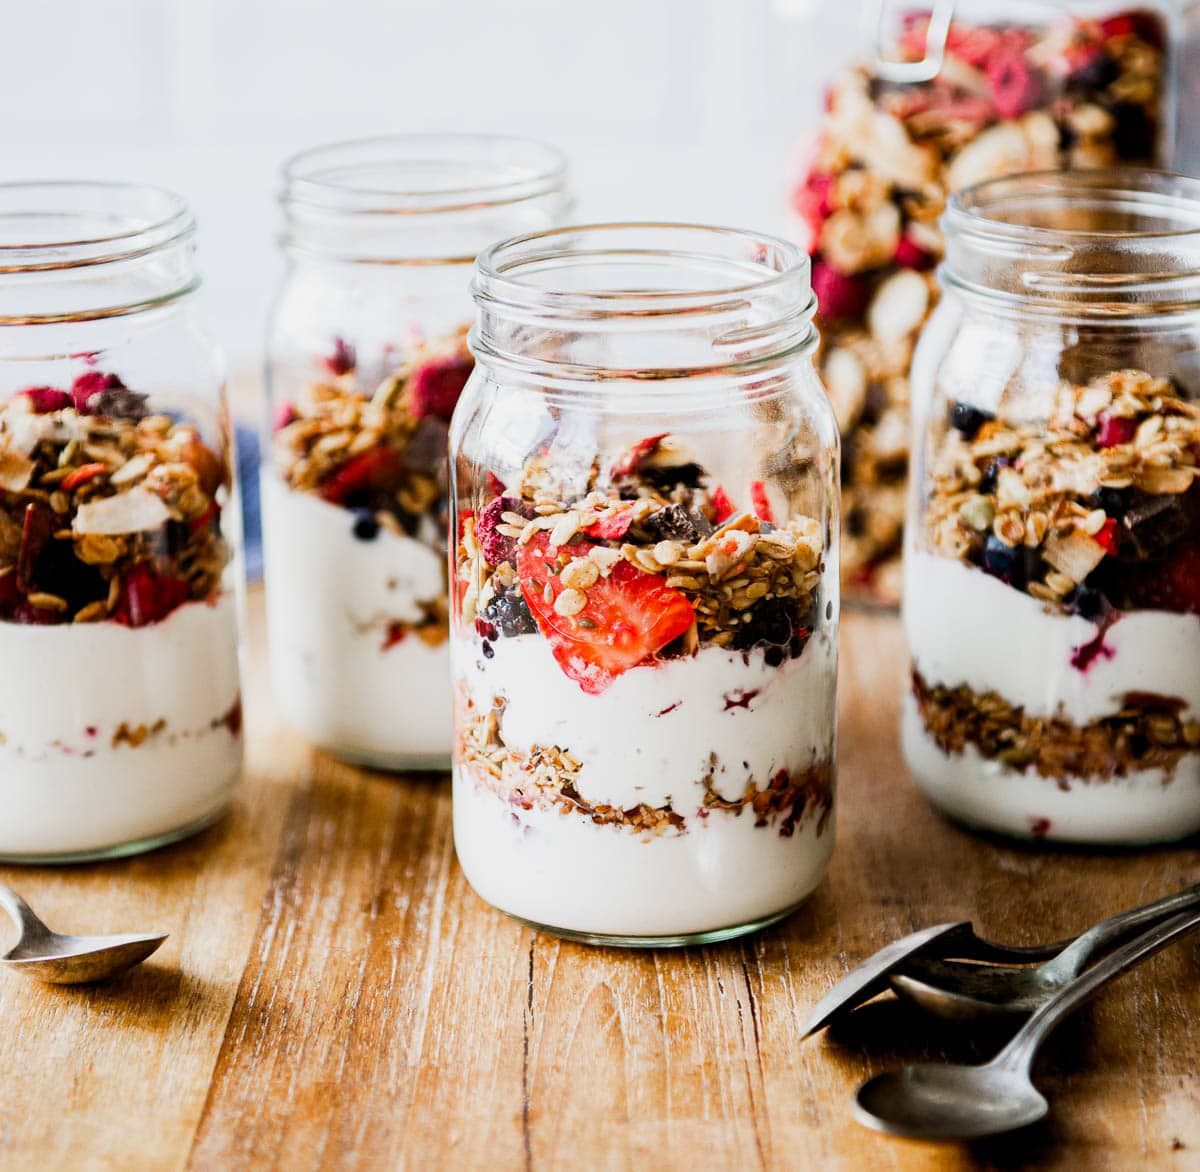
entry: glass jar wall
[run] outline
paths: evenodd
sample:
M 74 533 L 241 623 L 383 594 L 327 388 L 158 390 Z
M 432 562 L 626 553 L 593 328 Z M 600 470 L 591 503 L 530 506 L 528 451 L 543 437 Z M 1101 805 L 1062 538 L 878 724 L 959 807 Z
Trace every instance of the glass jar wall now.
M 811 364 L 815 340 L 807 259 L 791 244 L 732 231 L 686 226 L 612 225 L 565 230 L 506 242 L 481 256 L 475 289 L 481 317 L 471 343 L 478 362 L 455 419 L 451 441 L 455 519 L 452 645 L 456 699 L 454 814 L 456 850 L 467 877 L 481 897 L 527 922 L 592 941 L 649 945 L 734 936 L 786 915 L 820 882 L 833 846 L 837 632 L 837 438 L 833 417 Z
M 898 600 L 908 445 L 910 366 L 916 338 L 939 296 L 934 271 L 944 249 L 938 222 L 948 192 L 1010 173 L 1057 168 L 1091 168 L 1124 164 L 1171 166 L 1179 131 L 1184 50 L 1181 15 L 1172 4 L 1080 3 L 1073 0 L 1019 0 L 1001 5 L 988 0 L 946 0 L 887 19 L 895 10 L 880 0 L 874 7 L 874 38 L 867 59 L 838 73 L 829 85 L 822 134 L 795 194 L 798 228 L 812 253 L 822 344 L 818 364 L 843 432 L 843 568 L 847 595 L 892 605 Z
M 182 837 L 211 822 L 225 809 L 241 767 L 241 719 L 233 552 L 239 531 L 230 436 L 218 356 L 193 319 L 193 219 L 181 199 L 160 190 L 106 183 L 16 183 L 0 185 L 0 664 L 0 860 L 52 862 L 134 853 Z
M 464 339 L 472 313 L 468 284 L 473 258 L 486 245 L 519 232 L 541 230 L 560 222 L 569 208 L 563 159 L 550 148 L 512 138 L 414 135 L 317 148 L 292 160 L 285 169 L 287 275 L 272 317 L 268 360 L 270 456 L 263 480 L 265 563 L 271 668 L 275 696 L 285 718 L 315 744 L 345 759 L 382 768 L 445 768 L 451 747 L 446 560 L 446 440 L 448 421 L 473 364 Z
M 1200 288 L 1200 182 L 1152 172 L 1121 170 L 1009 178 L 953 196 L 946 218 L 945 295 L 921 339 L 913 369 L 918 441 L 906 562 L 904 616 L 913 675 L 904 713 L 904 752 L 917 783 L 947 813 L 970 824 L 1015 835 L 1079 842 L 1136 843 L 1183 837 L 1200 829 Z

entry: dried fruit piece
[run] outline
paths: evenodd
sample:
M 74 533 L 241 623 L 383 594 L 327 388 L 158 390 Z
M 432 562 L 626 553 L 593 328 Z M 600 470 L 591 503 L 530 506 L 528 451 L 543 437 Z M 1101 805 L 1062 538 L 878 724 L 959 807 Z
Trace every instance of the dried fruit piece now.
M 1002 117 L 1012 119 L 1018 118 L 1039 104 L 1042 93 L 1041 80 L 1028 63 L 1025 53 L 1014 45 L 1003 45 L 996 48 L 989 57 L 985 69 L 994 104 Z
M 1200 545 L 1190 544 L 1179 549 L 1156 569 L 1148 569 L 1140 576 L 1132 590 L 1138 606 L 1178 613 L 1200 614 Z
M 400 458 L 393 450 L 383 447 L 378 447 L 361 453 L 333 471 L 320 487 L 319 495 L 330 503 L 341 504 L 354 493 L 374 488 L 384 487 L 397 477 L 401 465 Z
M 93 370 L 80 374 L 71 385 L 70 394 L 75 410 L 82 415 L 92 413 L 89 404 L 93 397 L 109 390 L 124 389 L 124 385 L 118 376 Z
M 45 414 L 65 409 L 72 406 L 72 398 L 68 393 L 56 388 L 47 386 L 36 386 L 17 391 L 15 395 L 29 399 L 35 413 Z
M 23 520 L 22 535 L 16 570 L 18 587 L 22 593 L 28 593 L 33 587 L 35 566 L 56 528 L 55 514 L 46 506 L 33 501 L 26 505 Z
M 321 359 L 321 363 L 328 372 L 336 377 L 348 374 L 357 367 L 357 358 L 355 348 L 343 338 L 336 336 L 330 353 Z
M 1137 421 L 1131 418 L 1118 417 L 1102 414 L 1097 421 L 1096 444 L 1103 449 L 1131 442 L 1137 430 Z
M 937 261 L 936 255 L 916 241 L 910 232 L 906 232 L 900 239 L 893 258 L 895 264 L 901 267 L 922 271 L 926 271 L 934 267 Z
M 627 534 L 633 520 L 634 507 L 631 505 L 625 508 L 615 509 L 586 526 L 581 530 L 585 535 L 596 538 L 608 540 L 620 540 Z
M 107 472 L 107 466 L 102 463 L 89 463 L 76 468 L 61 482 L 60 487 L 64 492 L 70 492 L 90 480 Z
M 416 417 L 432 416 L 449 421 L 473 369 L 473 360 L 470 355 L 457 352 L 444 358 L 436 359 L 421 366 L 411 376 L 408 390 L 411 413 Z
M 750 494 L 753 510 L 758 519 L 770 523 L 774 523 L 774 517 L 764 481 L 756 480 L 751 483 Z
M 476 525 L 475 534 L 486 561 L 493 567 L 515 559 L 516 539 L 498 532 L 497 526 L 503 524 L 502 517 L 504 513 L 512 513 L 527 519 L 531 516 L 530 510 L 517 498 L 499 497 L 488 504 L 479 515 Z
M 124 578 L 118 604 L 113 617 L 124 625 L 136 628 L 151 625 L 162 620 L 190 598 L 190 588 L 186 579 L 158 575 L 148 563 L 139 563 L 131 568 Z
M 666 438 L 666 433 L 646 437 L 638 441 L 623 453 L 613 464 L 610 470 L 610 476 L 614 481 L 634 475 L 642 469 L 649 458 L 659 450 L 662 440 Z
M 518 551 L 518 570 L 524 598 L 563 672 L 589 694 L 601 693 L 622 673 L 643 662 L 691 628 L 695 616 L 691 605 L 681 592 L 665 585 L 662 578 L 621 560 L 584 594 L 563 585 L 558 572 L 569 558 L 556 556 L 546 534 L 539 534 Z M 572 554 L 586 556 L 592 544 L 584 542 L 569 547 Z M 566 616 L 556 608 L 561 595 L 569 591 Z M 582 596 L 584 604 L 576 609 L 577 595 Z
M 714 524 L 721 524 L 735 513 L 735 508 L 730 498 L 722 486 L 717 486 L 712 495 L 711 501 L 714 512 L 713 519 Z
M 813 262 L 811 278 L 813 292 L 816 297 L 820 316 L 827 321 L 835 321 L 860 317 L 869 299 L 869 284 L 861 278 L 838 272 L 832 265 L 819 260 Z

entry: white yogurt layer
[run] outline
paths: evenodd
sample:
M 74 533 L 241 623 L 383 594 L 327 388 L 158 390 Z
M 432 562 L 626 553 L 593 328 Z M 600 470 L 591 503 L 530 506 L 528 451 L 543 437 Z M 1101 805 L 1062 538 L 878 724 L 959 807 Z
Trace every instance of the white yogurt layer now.
M 922 790 L 946 814 L 970 825 L 1020 837 L 1042 837 L 1053 841 L 1136 845 L 1180 839 L 1200 831 L 1200 754 L 1184 756 L 1173 771 L 1140 770 L 1125 777 L 1093 781 L 1071 780 L 1065 788 L 1031 770 L 1020 772 L 982 756 L 970 745 L 960 754 L 946 755 L 927 733 L 913 696 L 907 697 L 901 721 L 905 758 Z
M 836 645 L 823 631 L 810 640 L 800 657 L 770 669 L 759 652 L 748 654 L 707 647 L 693 657 L 628 670 L 597 696 L 585 694 L 558 666 L 540 634 L 496 639 L 489 659 L 475 639 L 456 647 L 456 674 L 475 712 L 501 705 L 500 736 L 509 748 L 525 754 L 534 744 L 559 746 L 583 763 L 576 787 L 589 804 L 670 806 L 686 820 L 686 830 L 649 837 L 622 826 L 598 826 L 585 816 L 516 809 L 475 782 L 461 765 L 455 773 L 455 835 L 459 859 L 471 883 L 486 900 L 523 919 L 579 933 L 625 936 L 683 935 L 750 923 L 788 910 L 808 895 L 823 875 L 833 844 L 832 814 L 818 836 L 819 813 L 811 811 L 790 836 L 781 835 L 779 822 L 756 828 L 752 811 L 702 813 L 706 777 L 723 798 L 740 799 L 752 779 L 762 788 L 782 768 L 795 776 L 812 765 L 833 762 L 836 724 Z
M 715 814 L 678 834 L 651 837 L 546 810 L 517 810 L 476 783 L 467 771 L 456 767 L 452 795 L 456 852 L 469 882 L 480 896 L 503 911 L 539 925 L 591 935 L 638 937 L 682 936 L 753 923 L 795 907 L 813 891 L 823 877 L 834 845 L 833 818 L 818 836 L 819 816 L 806 817 L 789 838 L 770 827 L 755 827 L 752 810 L 736 816 Z
M 284 717 L 310 740 L 338 756 L 386 768 L 443 767 L 451 754 L 452 732 L 449 654 L 446 644 L 431 648 L 413 634 L 387 647 L 389 625 L 395 621 L 418 622 L 423 617 L 419 602 L 434 600 L 444 592 L 443 558 L 423 543 L 382 530 L 373 541 L 358 540 L 353 534 L 354 514 L 309 494 L 289 490 L 274 475 L 264 474 L 262 484 L 269 649 L 274 695 Z
M 1082 618 L 1050 612 L 1043 603 L 956 559 L 910 550 L 906 560 L 904 619 L 909 649 L 914 665 L 929 685 L 967 686 L 976 692 L 994 691 L 1032 716 L 1061 716 L 1080 726 L 1118 711 L 1127 692 L 1150 692 L 1183 700 L 1183 716 L 1200 713 L 1200 617 L 1159 611 L 1141 611 L 1124 615 L 1104 633 L 1101 649 L 1084 671 L 1071 665 L 1074 654 L 1098 635 L 1097 625 Z
M 0 623 L 0 704 L 0 855 L 11 857 L 51 856 L 96 852 L 181 831 L 218 814 L 227 803 L 241 767 L 240 702 L 235 602 L 228 595 L 213 603 L 186 603 L 160 623 L 134 630 L 111 622 L 43 627 Z

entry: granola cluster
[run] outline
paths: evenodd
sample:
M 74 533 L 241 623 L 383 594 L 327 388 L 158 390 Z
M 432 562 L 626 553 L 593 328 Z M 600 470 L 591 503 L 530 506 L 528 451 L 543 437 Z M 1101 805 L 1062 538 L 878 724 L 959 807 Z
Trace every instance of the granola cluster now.
M 359 540 L 374 540 L 381 530 L 423 541 L 444 554 L 447 521 L 446 452 L 449 419 L 473 367 L 464 327 L 451 337 L 421 346 L 375 382 L 360 365 L 354 348 L 339 338 L 330 354 L 321 360 L 319 377 L 313 379 L 293 401 L 281 403 L 274 423 L 273 454 L 277 474 L 290 489 L 314 495 L 355 515 L 353 533 Z M 398 620 L 389 626 L 387 646 L 411 633 L 434 645 L 448 637 L 448 593 L 420 602 L 424 616 L 416 625 Z
M 556 480 L 553 465 L 539 458 L 527 463 L 521 484 L 509 490 L 495 482 L 495 494 L 478 514 L 463 517 L 457 553 L 462 619 L 487 639 L 539 631 L 550 640 L 561 667 L 587 691 L 600 691 L 616 674 L 650 658 L 692 653 L 704 645 L 746 650 L 761 646 L 772 666 L 799 654 L 812 629 L 824 554 L 821 524 L 804 515 L 776 525 L 764 484 L 752 485 L 753 512 L 737 510 L 723 489 L 706 487 L 706 474 L 671 436 L 654 436 L 635 444 L 604 476 L 595 464 L 585 485 L 569 488 Z
M 229 472 L 223 457 L 205 444 L 194 426 L 148 410 L 146 396 L 126 388 L 115 375 L 89 371 L 77 378 L 69 390 L 38 386 L 18 392 L 0 407 L 0 621 L 44 625 L 112 620 L 134 628 L 158 622 L 185 602 L 211 599 L 219 592 L 229 553 L 220 531 L 221 500 L 228 489 Z
M 807 227 L 822 338 L 820 368 L 843 434 L 843 573 L 847 588 L 893 604 L 897 601 L 908 448 L 909 367 L 916 338 L 937 297 L 932 271 L 944 249 L 938 223 L 948 193 L 983 180 L 1022 171 L 1157 162 L 1163 112 L 1164 29 L 1157 16 L 1134 10 L 1097 21 L 1063 15 L 1036 29 L 1010 24 L 951 24 L 942 70 L 932 82 L 900 85 L 883 81 L 864 67 L 853 67 L 835 80 L 829 91 L 827 119 L 814 156 L 795 194 L 795 207 Z M 929 13 L 912 13 L 905 19 L 895 59 L 913 61 L 923 58 Z
M 1063 384 L 1054 395 L 1049 419 L 1028 421 L 991 415 L 965 403 L 952 404 L 946 431 L 932 453 L 924 538 L 937 554 L 969 562 L 1040 600 L 1094 619 L 1108 611 L 1152 607 L 1183 612 L 1200 612 L 1200 579 L 1194 571 L 1200 552 L 1200 489 L 1196 484 L 1200 452 L 1200 405 L 1181 399 L 1170 382 L 1139 370 L 1113 372 L 1086 385 Z
M 642 803 L 628 808 L 589 802 L 581 796 L 578 785 L 583 765 L 572 753 L 558 746 L 534 746 L 525 754 L 505 745 L 502 734 L 502 709 L 494 707 L 486 712 L 470 712 L 460 724 L 458 760 L 479 784 L 517 809 L 538 809 L 585 817 L 597 825 L 614 826 L 651 836 L 686 833 L 689 821 L 669 803 L 660 807 Z M 806 816 L 818 817 L 817 835 L 824 832 L 832 808 L 833 794 L 832 767 L 818 763 L 793 773 L 783 768 L 761 784 L 749 779 L 743 794 L 736 799 L 722 798 L 715 790 L 716 763 L 701 780 L 705 793 L 697 817 L 703 819 L 715 814 L 753 817 L 756 827 L 774 827 L 782 837 L 791 837 Z
M 1200 722 L 1180 719 L 1181 701 L 1146 693 L 1132 693 L 1123 697 L 1119 711 L 1081 726 L 1061 718 L 1033 717 L 995 692 L 977 693 L 966 687 L 930 686 L 916 670 L 912 674 L 912 689 L 926 730 L 945 754 L 961 754 L 969 745 L 985 757 L 1018 771 L 1034 770 L 1040 776 L 1053 779 L 1078 778 L 1098 781 L 1121 777 L 1140 770 L 1173 771 L 1184 754 L 1200 752 Z

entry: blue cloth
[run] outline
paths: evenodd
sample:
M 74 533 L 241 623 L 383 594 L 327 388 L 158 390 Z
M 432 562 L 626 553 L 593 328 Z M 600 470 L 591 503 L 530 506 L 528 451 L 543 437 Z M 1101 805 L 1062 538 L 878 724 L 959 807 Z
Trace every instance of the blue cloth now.
M 257 433 L 252 427 L 237 424 L 236 431 L 237 459 L 242 497 L 243 519 L 243 545 L 247 581 L 253 583 L 261 580 L 263 569 L 262 533 L 259 480 L 261 454 Z

